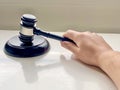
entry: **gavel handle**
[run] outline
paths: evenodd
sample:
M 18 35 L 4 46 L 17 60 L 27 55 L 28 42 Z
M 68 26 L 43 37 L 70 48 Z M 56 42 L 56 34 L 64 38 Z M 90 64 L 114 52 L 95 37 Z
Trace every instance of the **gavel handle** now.
M 33 34 L 34 33 L 36 35 L 40 35 L 44 36 L 48 38 L 50 38 L 61 41 L 67 41 L 75 44 L 76 43 L 72 40 L 68 38 L 59 36 L 57 35 L 46 32 L 43 31 L 37 28 L 34 28 Z

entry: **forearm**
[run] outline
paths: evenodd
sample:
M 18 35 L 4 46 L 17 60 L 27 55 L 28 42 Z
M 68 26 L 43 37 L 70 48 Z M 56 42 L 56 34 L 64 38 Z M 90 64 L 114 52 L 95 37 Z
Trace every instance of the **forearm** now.
M 100 56 L 98 62 L 99 60 L 99 66 L 104 72 L 108 74 L 108 75 L 114 82 L 118 88 L 119 90 L 120 88 L 120 52 L 112 51 L 104 53 L 101 55 Z

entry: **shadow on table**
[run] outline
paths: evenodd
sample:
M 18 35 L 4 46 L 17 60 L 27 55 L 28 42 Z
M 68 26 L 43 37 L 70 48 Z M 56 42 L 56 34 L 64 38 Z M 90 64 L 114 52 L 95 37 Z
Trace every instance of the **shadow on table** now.
M 97 85 L 101 88 L 101 86 L 105 88 L 106 89 L 104 90 L 108 90 L 109 88 L 110 87 L 106 88 L 105 87 L 109 84 L 109 86 L 113 86 L 113 84 L 107 76 L 99 69 L 95 67 L 89 66 L 80 62 L 79 62 L 75 60 L 70 57 L 68 57 L 65 55 L 61 55 L 60 53 L 56 54 L 55 53 L 51 54 L 50 53 L 40 56 L 28 58 L 18 58 L 7 56 L 10 58 L 15 61 L 20 63 L 22 67 L 23 72 L 26 82 L 30 83 L 34 83 L 35 82 L 39 79 L 38 75 L 38 71 L 39 72 L 43 70 L 55 68 L 62 66 L 64 69 L 67 74 L 68 72 L 68 75 L 72 76 L 72 79 L 73 77 L 75 81 L 77 86 L 76 85 L 76 90 L 79 90 L 83 88 L 84 89 L 89 87 L 93 86 L 93 87 Z M 42 62 L 42 64 L 46 64 L 44 65 L 38 64 Z M 57 60 L 55 59 L 59 59 L 58 61 L 60 62 L 56 62 Z M 107 82 L 108 83 L 103 83 L 103 82 Z M 52 58 L 53 60 L 53 61 L 51 60 Z M 112 90 L 113 90 L 115 89 L 110 89 Z M 82 87 L 83 86 L 85 87 Z
M 110 78 L 100 69 L 96 67 L 88 65 L 85 64 L 77 60 L 75 60 L 71 57 L 72 58 L 68 59 L 63 55 L 61 55 L 61 62 L 64 67 L 65 70 L 68 74 L 74 78 L 76 85 L 75 83 L 76 87 L 76 90 L 89 90 L 87 89 L 92 90 L 116 90 L 116 88 L 114 84 Z

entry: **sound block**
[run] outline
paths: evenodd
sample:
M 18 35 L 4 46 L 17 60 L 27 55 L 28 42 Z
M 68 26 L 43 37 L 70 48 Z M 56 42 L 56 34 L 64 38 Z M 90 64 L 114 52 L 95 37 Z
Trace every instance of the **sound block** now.
M 32 57 L 44 54 L 48 52 L 49 50 L 49 46 L 50 48 L 49 42 L 44 38 L 40 36 L 34 35 L 34 39 L 33 39 L 32 43 L 30 43 L 24 44 L 24 43 L 20 41 L 19 36 L 15 36 L 11 38 L 11 39 L 7 41 L 4 47 L 4 52 L 8 55 L 16 57 Z

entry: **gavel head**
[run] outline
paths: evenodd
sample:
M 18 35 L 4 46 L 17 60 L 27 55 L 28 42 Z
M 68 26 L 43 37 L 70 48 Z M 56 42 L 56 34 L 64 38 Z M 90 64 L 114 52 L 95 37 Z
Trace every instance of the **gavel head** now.
M 20 33 L 19 37 L 20 41 L 21 41 L 25 44 L 29 44 L 32 43 L 34 34 L 33 33 L 33 29 L 35 26 L 37 21 L 35 16 L 30 14 L 24 14 L 21 18 L 21 23 L 20 21 L 21 28 L 20 32 L 19 35 Z
M 9 39 L 6 43 L 4 47 L 4 52 L 9 55 L 11 56 L 18 57 L 31 57 L 41 55 L 49 51 L 49 42 L 44 38 L 39 35 L 38 37 L 38 35 L 34 35 L 34 30 L 36 23 L 35 25 L 36 21 L 36 17 L 30 14 L 25 14 L 21 17 L 21 21 L 20 23 L 21 29 L 18 36 L 15 36 Z

